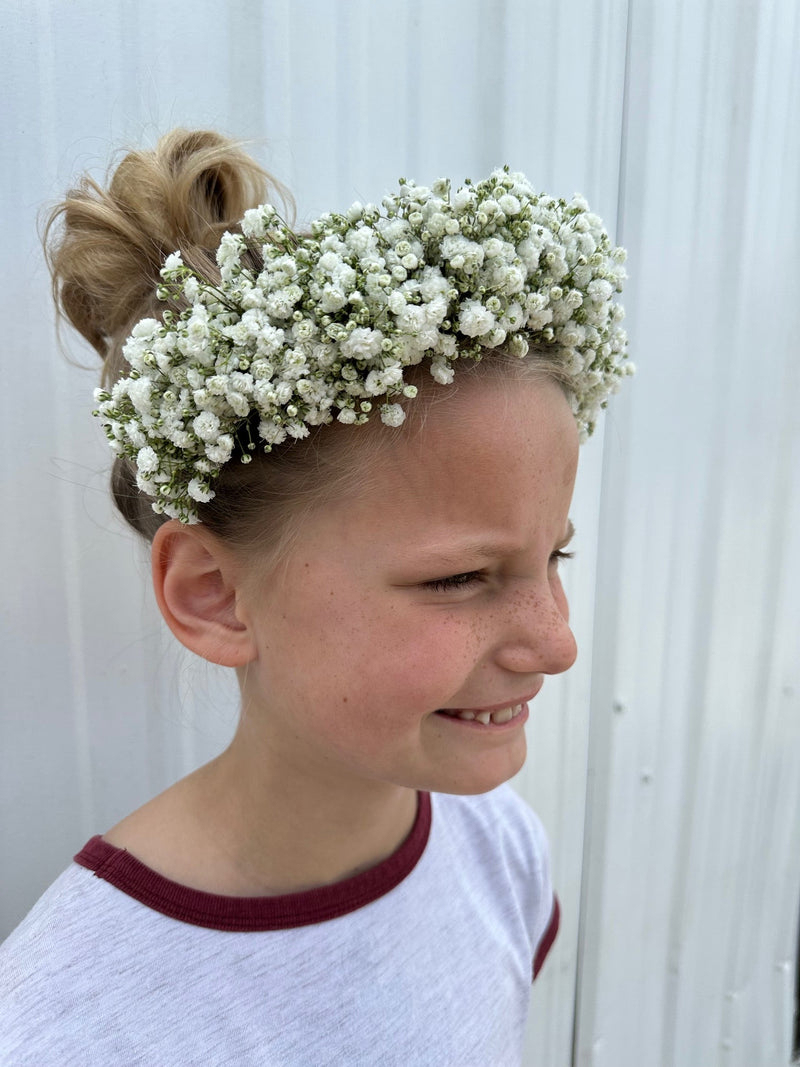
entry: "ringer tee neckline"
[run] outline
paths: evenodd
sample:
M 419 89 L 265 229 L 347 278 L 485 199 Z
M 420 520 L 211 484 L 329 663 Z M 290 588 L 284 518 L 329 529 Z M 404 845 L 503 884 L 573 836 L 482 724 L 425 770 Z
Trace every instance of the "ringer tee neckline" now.
M 421 858 L 429 837 L 431 824 L 431 801 L 429 792 L 419 792 L 415 821 L 409 834 L 394 853 L 372 868 L 335 883 L 301 892 L 275 896 L 243 897 L 220 895 L 190 888 L 158 874 L 124 849 L 111 845 L 99 835 L 94 836 L 74 858 L 75 862 L 151 909 L 182 922 L 215 930 L 235 932 L 260 932 L 287 929 L 323 922 L 349 914 L 386 895 L 408 876 Z

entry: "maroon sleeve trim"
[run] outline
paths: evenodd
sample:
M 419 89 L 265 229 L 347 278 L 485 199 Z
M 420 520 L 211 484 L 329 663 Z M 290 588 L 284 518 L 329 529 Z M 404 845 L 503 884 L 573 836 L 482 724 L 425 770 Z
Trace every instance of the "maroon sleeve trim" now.
M 222 931 L 266 931 L 292 928 L 322 922 L 348 914 L 387 894 L 407 877 L 420 859 L 427 843 L 431 824 L 431 802 L 429 793 L 419 793 L 416 820 L 408 836 L 395 853 L 375 867 L 334 884 L 303 892 L 269 897 L 235 897 L 214 894 L 189 888 L 162 876 L 138 860 L 126 850 L 110 845 L 99 835 L 92 838 L 74 858 L 77 863 L 146 906 L 179 921 Z
M 553 906 L 547 927 L 537 947 L 533 964 L 533 981 L 537 977 L 555 939 L 559 929 L 560 921 L 560 905 L 557 897 L 554 893 L 553 900 Z

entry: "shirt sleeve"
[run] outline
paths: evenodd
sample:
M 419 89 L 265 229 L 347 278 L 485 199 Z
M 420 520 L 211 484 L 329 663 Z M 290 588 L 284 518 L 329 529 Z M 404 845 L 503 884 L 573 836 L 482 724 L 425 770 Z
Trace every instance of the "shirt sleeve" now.
M 534 956 L 532 978 L 536 979 L 557 935 L 560 923 L 560 907 L 558 898 L 554 892 L 552 898 L 552 907 L 549 921 L 545 930 L 537 945 Z
M 553 887 L 550 845 L 547 834 L 537 814 L 532 813 L 535 830 L 536 844 L 538 857 L 537 912 L 532 968 L 532 980 L 536 979 L 552 947 L 560 927 L 560 904 Z

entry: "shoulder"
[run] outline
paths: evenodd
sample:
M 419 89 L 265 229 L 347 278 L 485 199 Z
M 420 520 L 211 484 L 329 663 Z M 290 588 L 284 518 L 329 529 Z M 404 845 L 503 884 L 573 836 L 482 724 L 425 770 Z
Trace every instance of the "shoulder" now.
M 86 958 L 93 942 L 108 935 L 117 925 L 114 910 L 116 894 L 108 893 L 108 887 L 87 870 L 73 862 L 51 885 L 34 905 L 27 915 L 0 946 L 0 979 L 4 991 L 22 986 L 28 978 L 42 984 L 74 959 Z
M 507 917 L 516 917 L 526 934 L 537 974 L 556 935 L 559 924 L 559 907 L 552 883 L 550 852 L 547 834 L 539 817 L 509 784 L 487 793 L 475 796 L 459 796 L 436 794 L 434 798 L 434 839 L 441 841 L 450 880 L 461 878 L 468 882 L 470 895 L 482 900 L 487 913 L 500 906 Z
M 76 959 L 81 937 L 74 941 L 76 929 L 85 910 L 81 904 L 82 891 L 88 879 L 88 873 L 73 865 L 64 872 L 39 899 L 27 915 L 0 947 L 0 1063 L 28 1064 L 32 1037 L 36 1037 L 37 1055 L 46 1050 L 46 1037 L 52 1016 L 61 1012 L 70 986 L 63 976 L 69 973 Z M 54 1046 L 50 1050 L 54 1055 L 58 1051 Z
M 77 1062 L 69 1057 L 85 1050 L 86 1026 L 99 989 L 117 984 L 124 969 L 120 961 L 134 954 L 120 910 L 126 898 L 82 867 L 74 863 L 58 877 L 0 948 L 0 1063 L 18 1066 L 48 1062 Z
M 539 817 L 509 784 L 505 784 L 488 793 L 471 796 L 435 794 L 434 805 L 451 834 L 456 835 L 486 857 L 500 855 L 520 873 L 529 875 L 549 865 L 549 844 L 546 832 Z
M 33 948 L 53 948 L 72 939 L 75 928 L 83 923 L 86 915 L 85 900 L 87 893 L 91 895 L 91 874 L 73 863 L 46 890 L 21 922 L 0 946 L 0 967 L 5 975 L 12 960 L 21 958 Z

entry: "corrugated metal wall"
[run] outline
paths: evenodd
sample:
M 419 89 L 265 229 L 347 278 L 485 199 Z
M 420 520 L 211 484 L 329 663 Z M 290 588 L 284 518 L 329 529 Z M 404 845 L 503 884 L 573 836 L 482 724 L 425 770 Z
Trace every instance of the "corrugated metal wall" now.
M 800 10 L 794 0 L 405 0 L 290 0 L 114 4 L 93 0 L 6 2 L 0 14 L 0 87 L 5 131 L 2 169 L 4 388 L 0 390 L 3 622 L 0 745 L 2 932 L 8 931 L 82 843 L 219 748 L 235 726 L 235 691 L 213 668 L 188 663 L 164 634 L 147 588 L 147 560 L 112 516 L 105 488 L 106 448 L 88 413 L 94 378 L 56 355 L 45 273 L 35 239 L 36 212 L 85 167 L 101 173 L 114 147 L 148 141 L 172 125 L 206 125 L 268 143 L 256 153 L 294 191 L 302 217 L 379 195 L 399 177 L 479 176 L 505 160 L 551 192 L 583 191 L 630 251 L 629 332 L 640 375 L 616 403 L 603 433 L 585 448 L 574 514 L 580 542 L 568 581 L 581 657 L 570 675 L 549 686 L 532 717 L 530 762 L 517 782 L 549 827 L 564 921 L 557 947 L 535 987 L 527 1064 L 551 1067 L 770 1067 L 789 1064 L 800 886 L 800 325 L 797 242 L 800 231 Z M 92 363 L 76 342 L 73 357 Z

